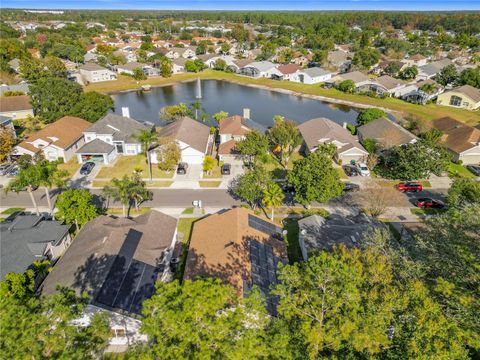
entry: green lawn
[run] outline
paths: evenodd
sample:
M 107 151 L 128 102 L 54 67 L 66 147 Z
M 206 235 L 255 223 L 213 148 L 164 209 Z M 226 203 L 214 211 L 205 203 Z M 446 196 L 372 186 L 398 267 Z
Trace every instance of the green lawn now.
M 304 157 L 298 152 L 294 152 L 290 157 L 286 168 L 282 166 L 279 162 L 278 158 L 270 154 L 266 159 L 267 161 L 263 164 L 266 170 L 269 171 L 274 179 L 284 179 L 288 171 L 293 169 L 293 162 L 300 159 Z
M 448 176 L 452 178 L 455 177 L 471 178 L 475 178 L 475 175 L 462 165 L 456 164 L 452 162 L 447 168 Z
M 286 242 L 289 261 L 291 263 L 302 261 L 303 259 L 299 243 L 299 234 L 298 219 L 290 219 L 288 218 L 284 220 L 285 226 L 284 224 L 284 229 L 287 230 Z
M 145 182 L 147 188 L 157 188 L 170 187 L 173 183 L 173 181 L 168 181 L 156 180 L 150 181 L 146 180 Z M 93 180 L 92 183 L 92 187 L 97 188 L 102 188 L 110 182 L 109 180 Z
M 77 159 L 74 157 L 67 162 L 62 164 L 58 164 L 58 169 L 60 170 L 64 170 L 68 172 L 68 177 L 69 179 L 73 177 L 80 167 L 80 164 L 78 164 Z
M 25 208 L 13 207 L 14 208 L 9 208 L 1 212 L 2 215 L 10 215 L 19 212 L 25 211 Z
M 323 96 L 327 98 L 336 99 L 365 105 L 375 107 L 380 107 L 398 112 L 405 117 L 410 116 L 427 120 L 450 116 L 458 120 L 474 126 L 480 122 L 480 112 L 433 104 L 423 105 L 412 104 L 399 99 L 391 98 L 380 99 L 356 94 L 347 94 L 334 89 L 326 89 L 317 84 L 305 84 L 286 81 L 280 81 L 264 78 L 253 78 L 230 73 L 211 70 L 206 70 L 200 73 L 191 73 L 177 74 L 168 78 L 156 77 L 141 81 L 137 81 L 130 77 L 123 76 L 119 76 L 118 80 L 91 84 L 85 87 L 85 91 L 113 92 L 132 89 L 137 89 L 146 84 L 159 86 L 184 81 L 193 80 L 197 78 L 208 79 L 224 80 L 246 85 L 250 84 L 273 89 L 277 88 L 291 91 L 297 95 L 305 94 Z M 332 106 L 338 106 L 333 103 Z
M 220 186 L 221 185 L 221 181 L 199 181 L 199 186 L 202 188 L 216 188 Z
M 186 214 L 188 215 L 193 214 L 193 212 L 194 208 L 192 207 L 188 207 L 190 208 L 185 208 L 182 212 L 182 214 Z
M 142 155 L 138 155 L 136 156 L 120 156 L 117 160 L 113 166 L 103 166 L 97 175 L 97 179 L 103 179 L 120 178 L 126 175 L 131 176 L 134 171 L 141 170 L 143 178 L 149 178 L 148 165 L 144 156 Z M 153 178 L 172 178 L 175 172 L 167 172 L 160 170 L 154 163 L 152 166 L 152 172 Z
M 443 209 L 431 209 L 415 208 L 411 208 L 410 210 L 413 215 L 421 216 L 428 215 L 438 215 L 443 213 L 447 210 Z
M 151 208 L 147 207 L 140 207 L 138 211 L 133 207 L 130 210 L 129 215 L 141 215 L 147 213 L 151 211 Z M 121 207 L 119 208 L 108 208 L 106 212 L 111 215 L 123 215 L 122 209 Z
M 194 222 L 200 218 L 179 218 L 177 225 L 177 232 L 183 234 L 182 245 L 182 252 L 181 256 L 180 263 L 175 274 L 175 278 L 181 280 L 184 272 L 186 259 L 187 258 L 189 245 L 192 231 Z

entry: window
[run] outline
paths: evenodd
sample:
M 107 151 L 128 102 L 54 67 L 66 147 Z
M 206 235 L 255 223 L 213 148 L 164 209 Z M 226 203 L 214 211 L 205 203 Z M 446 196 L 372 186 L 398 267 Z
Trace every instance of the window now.
M 457 96 L 453 95 L 450 100 L 450 105 L 455 106 L 461 106 L 462 100 L 463 99 Z

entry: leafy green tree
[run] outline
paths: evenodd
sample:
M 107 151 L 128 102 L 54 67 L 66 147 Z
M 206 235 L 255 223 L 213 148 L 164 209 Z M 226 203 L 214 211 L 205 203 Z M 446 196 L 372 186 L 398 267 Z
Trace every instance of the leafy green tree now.
M 286 48 L 282 50 L 277 54 L 277 62 L 281 63 L 282 64 L 286 64 L 291 62 L 294 56 L 294 51 L 290 48 Z
M 60 187 L 66 185 L 66 180 L 65 180 L 68 175 L 68 171 L 58 169 L 58 165 L 57 162 L 51 162 L 47 160 L 44 160 L 31 165 L 31 166 L 36 168 L 38 173 L 38 185 L 43 186 L 45 191 L 45 195 L 47 200 L 49 211 L 53 212 L 53 209 L 51 201 L 50 190 L 53 186 Z
M 450 161 L 451 156 L 446 149 L 439 145 L 433 146 L 422 140 L 414 144 L 409 144 L 402 146 L 395 146 L 383 153 L 378 167 L 380 174 L 384 177 L 392 179 L 413 180 L 428 178 L 431 173 L 438 175 L 445 171 Z
M 353 80 L 344 80 L 340 82 L 337 87 L 338 89 L 339 90 L 346 93 L 354 93 L 356 89 L 356 86 Z
M 158 140 L 159 146 L 156 152 L 158 162 L 158 166 L 160 170 L 167 171 L 173 171 L 181 159 L 181 153 L 180 149 L 178 145 L 174 139 L 169 137 L 165 137 Z
M 110 184 L 105 185 L 101 193 L 108 199 L 112 198 L 115 201 L 120 201 L 122 205 L 122 213 L 124 217 L 127 217 L 127 206 L 128 208 L 132 199 L 132 193 L 131 191 L 132 185 L 131 181 L 126 174 L 122 179 L 113 178 L 109 183 Z
M 458 74 L 455 65 L 451 64 L 443 68 L 440 72 L 435 78 L 436 82 L 440 83 L 441 85 L 445 86 L 448 84 L 453 83 L 457 80 Z
M 160 72 L 161 76 L 165 77 L 169 77 L 172 75 L 173 69 L 173 65 L 171 60 L 167 58 L 165 58 L 161 60 L 160 65 Z
M 385 73 L 391 76 L 395 76 L 399 73 L 400 69 L 400 64 L 399 66 L 398 62 L 390 62 L 385 69 Z
M 110 335 L 110 331 L 107 314 L 103 312 L 94 315 L 88 326 L 78 326 L 71 323 L 76 319 L 80 318 L 87 301 L 85 297 L 80 298 L 76 297 L 74 291 L 66 288 L 60 289 L 58 293 L 41 297 L 34 293 L 34 272 L 31 268 L 24 274 L 11 273 L 6 275 L 5 280 L 0 283 L 0 345 L 2 357 L 10 359 L 24 358 L 43 359 L 95 359 L 100 356 L 107 345 Z
M 7 128 L 6 126 L 2 125 L 0 125 L 0 163 L 3 163 L 9 157 L 16 142 L 14 137 L 14 133 L 11 128 Z
M 136 80 L 146 80 L 147 78 L 146 74 L 145 74 L 141 68 L 136 68 L 133 70 L 133 74 L 132 77 Z
M 417 66 L 413 65 L 414 66 L 408 67 L 406 68 L 401 71 L 400 70 L 399 76 L 401 79 L 408 80 L 414 79 L 418 74 L 418 70 Z
M 98 215 L 99 211 L 93 202 L 92 194 L 87 189 L 74 189 L 70 188 L 60 194 L 57 198 L 55 206 L 58 210 L 56 214 L 57 218 L 64 221 L 68 224 L 75 224 L 77 231 L 89 221 L 93 219 Z
M 330 199 L 341 195 L 344 186 L 340 180 L 338 172 L 333 168 L 332 161 L 332 155 L 329 149 L 325 149 L 319 146 L 319 149 L 307 157 L 294 162 L 293 169 L 287 175 L 287 183 L 293 186 L 295 190 L 295 200 L 300 203 L 306 206 L 315 201 L 320 202 L 326 202 Z
M 206 53 L 207 49 L 207 42 L 205 41 L 201 41 L 198 43 L 195 53 L 196 51 L 196 55 L 201 55 Z
M 364 125 L 370 122 L 382 117 L 386 117 L 387 114 L 383 110 L 376 108 L 367 108 L 369 109 L 364 109 L 360 111 L 357 117 L 356 121 L 359 126 Z
M 473 179 L 463 178 L 455 178 L 451 186 L 448 191 L 447 200 L 447 205 L 450 207 L 459 207 L 464 206 L 467 204 L 480 204 L 480 183 Z
M 220 71 L 225 71 L 227 69 L 227 65 L 226 61 L 220 58 L 215 61 L 214 69 Z
M 173 121 L 181 118 L 187 116 L 192 116 L 192 110 L 184 103 L 180 103 L 177 105 L 164 106 L 160 111 L 160 118 L 166 121 Z
M 265 207 L 271 209 L 271 219 L 274 220 L 274 211 L 276 207 L 281 207 L 283 200 L 285 196 L 280 186 L 276 182 L 272 181 L 267 184 L 267 185 L 264 191 L 264 194 L 262 202 Z
M 267 136 L 254 129 L 246 134 L 244 139 L 240 141 L 236 144 L 236 149 L 239 153 L 248 157 L 248 163 L 252 164 L 256 157 L 268 153 L 269 145 L 269 140 Z
M 14 191 L 18 193 L 24 189 L 26 189 L 30 197 L 33 206 L 37 215 L 40 215 L 37 203 L 33 193 L 34 189 L 40 185 L 41 180 L 42 176 L 39 166 L 29 164 L 24 168 L 20 167 L 20 169 L 16 177 L 10 182 L 6 188 L 6 192 Z
M 363 139 L 361 142 L 362 145 L 369 154 L 373 154 L 376 153 L 377 147 L 376 141 L 372 139 Z
M 370 48 L 366 48 L 360 50 L 356 52 L 352 61 L 353 64 L 358 67 L 362 69 L 370 69 L 373 65 L 377 64 L 380 59 L 380 53 L 375 49 Z
M 219 123 L 223 120 L 227 118 L 229 115 L 229 113 L 224 111 L 220 111 L 212 115 L 212 118 Z
M 315 50 L 313 54 L 313 61 L 321 65 L 325 63 L 327 61 L 328 55 L 328 51 L 326 50 Z
M 422 133 L 418 136 L 424 140 L 424 142 L 433 146 L 438 145 L 443 133 L 442 131 L 436 128 L 432 128 Z
M 328 252 L 324 251 L 311 255 L 305 264 L 288 265 L 280 270 L 280 283 L 273 292 L 281 298 L 278 307 L 279 319 L 285 324 L 298 340 L 297 345 L 303 347 L 306 354 L 303 358 L 413 358 L 451 358 L 466 359 L 467 351 L 463 346 L 465 338 L 461 329 L 445 317 L 440 306 L 432 299 L 423 283 L 417 280 L 407 280 L 404 284 L 395 280 L 392 262 L 377 248 L 356 249 L 348 250 L 341 245 Z
M 230 50 L 230 45 L 226 43 L 223 43 L 220 50 L 223 55 L 225 55 L 229 54 Z
M 289 158 L 295 149 L 301 144 L 302 140 L 298 129 L 295 123 L 289 120 L 285 121 L 283 117 L 277 115 L 274 117 L 275 125 L 268 130 L 268 136 L 271 142 L 278 149 L 276 149 L 279 156 L 279 161 L 282 166 L 287 166 Z
M 264 195 L 264 191 L 271 180 L 270 174 L 262 167 L 257 166 L 250 170 L 249 170 L 235 180 L 232 184 L 230 189 L 233 195 L 246 202 L 253 208 L 260 204 Z
M 141 178 L 140 173 L 133 173 L 131 180 L 130 196 L 134 203 L 136 211 L 139 211 L 140 204 L 146 201 L 153 199 L 153 192 L 147 189 L 146 184 Z
M 428 94 L 432 94 L 436 92 L 438 89 L 438 87 L 433 83 L 427 83 L 420 86 L 419 89 L 420 90 Z
M 54 78 L 44 78 L 38 80 L 30 86 L 31 103 L 36 114 L 40 116 L 48 123 L 52 122 L 65 115 L 70 114 L 71 110 L 77 105 L 82 93 L 82 89 L 80 85 L 64 79 Z
M 480 66 L 475 67 L 477 68 L 470 68 L 466 69 L 461 72 L 459 77 L 458 80 L 459 85 L 469 85 L 474 87 L 478 89 L 480 89 Z
M 203 171 L 207 173 L 208 174 L 210 174 L 213 169 L 216 165 L 217 162 L 216 161 L 212 156 L 208 155 L 206 155 L 203 162 Z
M 254 290 L 245 298 L 237 295 L 234 289 L 229 285 L 222 285 L 219 279 L 200 279 L 195 281 L 187 280 L 181 285 L 177 280 L 169 283 L 157 282 L 157 290 L 154 296 L 144 302 L 142 326 L 142 332 L 146 334 L 152 339 L 161 339 L 161 341 L 154 341 L 142 349 L 150 358 L 175 359 L 191 359 L 195 358 L 216 359 L 266 358 L 269 354 L 268 343 L 265 338 L 265 329 L 269 322 L 267 314 L 261 297 L 258 291 Z
M 108 95 L 99 93 L 94 91 L 89 91 L 91 92 L 82 93 L 73 108 L 69 111 L 69 115 L 76 116 L 91 122 L 95 122 L 106 115 L 114 106 L 112 98 Z
M 136 135 L 137 140 L 141 143 L 144 155 L 145 155 L 147 162 L 149 173 L 150 181 L 152 181 L 152 171 L 150 155 L 149 151 L 151 146 L 156 142 L 157 138 L 157 136 L 153 131 L 149 130 L 141 130 L 138 135 Z

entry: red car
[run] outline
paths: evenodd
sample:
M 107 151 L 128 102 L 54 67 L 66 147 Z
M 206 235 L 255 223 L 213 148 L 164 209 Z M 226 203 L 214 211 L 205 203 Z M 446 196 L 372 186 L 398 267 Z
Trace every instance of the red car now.
M 421 183 L 417 182 L 401 182 L 395 186 L 399 191 L 408 192 L 418 192 L 423 190 L 423 187 Z
M 416 201 L 416 206 L 420 208 L 424 208 L 427 209 L 432 208 L 443 209 L 445 206 L 443 202 L 429 198 L 421 198 Z

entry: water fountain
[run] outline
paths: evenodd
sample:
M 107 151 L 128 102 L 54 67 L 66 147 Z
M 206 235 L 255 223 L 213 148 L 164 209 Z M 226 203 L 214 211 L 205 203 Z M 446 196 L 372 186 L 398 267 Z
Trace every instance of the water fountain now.
M 200 99 L 202 98 L 201 83 L 200 78 L 197 78 L 196 91 L 196 99 Z

